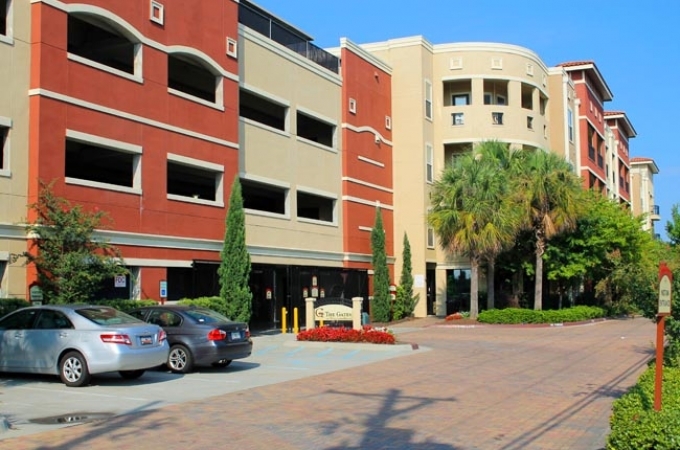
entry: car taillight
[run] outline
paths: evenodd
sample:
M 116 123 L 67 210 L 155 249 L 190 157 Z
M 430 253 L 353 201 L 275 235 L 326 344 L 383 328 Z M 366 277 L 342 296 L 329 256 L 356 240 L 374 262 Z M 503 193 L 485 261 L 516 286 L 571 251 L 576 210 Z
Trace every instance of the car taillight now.
M 223 330 L 217 329 L 213 329 L 208 333 L 207 337 L 209 341 L 224 340 L 226 337 L 227 333 Z
M 99 336 L 103 342 L 120 344 L 131 345 L 132 343 L 128 335 L 124 334 L 103 334 Z
M 249 327 L 246 327 L 245 332 L 245 337 L 246 339 L 250 338 L 251 334 L 250 333 Z
M 158 339 L 159 343 L 161 343 L 165 340 L 167 339 L 167 335 L 165 331 L 161 329 L 160 333 L 159 331 Z

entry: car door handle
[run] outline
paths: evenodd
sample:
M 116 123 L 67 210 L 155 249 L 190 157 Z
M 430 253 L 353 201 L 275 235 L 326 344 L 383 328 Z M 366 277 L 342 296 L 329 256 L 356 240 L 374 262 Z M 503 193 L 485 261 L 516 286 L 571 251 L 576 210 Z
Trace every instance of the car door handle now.
M 21 333 L 15 333 L 14 338 L 17 339 L 21 339 L 23 336 L 23 334 Z
M 68 337 L 68 333 L 64 332 L 60 332 L 59 335 L 60 338 L 64 338 Z

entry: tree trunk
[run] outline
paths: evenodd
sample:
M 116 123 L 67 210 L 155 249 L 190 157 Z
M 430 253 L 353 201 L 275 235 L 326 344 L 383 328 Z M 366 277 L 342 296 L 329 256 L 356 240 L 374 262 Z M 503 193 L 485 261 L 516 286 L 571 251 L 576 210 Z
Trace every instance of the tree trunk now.
M 512 274 L 512 295 L 510 298 L 508 306 L 512 308 L 519 308 L 520 304 L 519 299 L 520 293 L 522 289 L 521 287 L 522 273 L 521 271 L 518 271 Z
M 487 310 L 495 309 L 495 288 L 494 284 L 495 278 L 495 259 L 492 257 L 487 260 Z
M 543 263 L 542 256 L 544 247 L 544 243 L 542 238 L 537 239 L 536 263 L 535 272 L 535 282 L 534 305 L 534 310 L 542 310 L 542 297 L 543 267 Z
M 470 318 L 476 319 L 478 315 L 478 305 L 479 283 L 479 260 L 475 258 L 471 258 L 471 278 L 470 301 Z

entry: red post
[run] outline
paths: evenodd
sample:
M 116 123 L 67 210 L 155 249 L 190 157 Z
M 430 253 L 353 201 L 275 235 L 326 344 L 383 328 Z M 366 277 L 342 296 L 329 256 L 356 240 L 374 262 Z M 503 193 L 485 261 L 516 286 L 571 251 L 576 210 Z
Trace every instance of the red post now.
M 655 411 L 660 411 L 662 404 L 662 392 L 663 370 L 664 339 L 665 315 L 657 315 L 656 363 L 655 370 L 655 384 L 654 407 Z

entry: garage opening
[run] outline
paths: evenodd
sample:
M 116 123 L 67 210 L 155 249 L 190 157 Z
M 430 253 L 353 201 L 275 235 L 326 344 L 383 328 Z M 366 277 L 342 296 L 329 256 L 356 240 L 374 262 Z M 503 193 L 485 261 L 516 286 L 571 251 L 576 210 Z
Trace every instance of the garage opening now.
M 333 147 L 334 126 L 319 120 L 298 111 L 297 116 L 297 135 L 303 138 L 320 144 L 329 147 Z
M 210 71 L 201 64 L 186 56 L 169 54 L 168 57 L 168 87 L 184 93 L 207 101 L 212 103 L 216 103 L 217 77 Z
M 220 173 L 171 161 L 167 161 L 167 193 L 185 197 L 212 201 L 216 201 L 216 194 Z
M 81 142 L 67 139 L 65 155 L 65 173 L 66 177 L 132 188 L 134 183 L 135 160 L 139 155 L 115 150 Z
M 244 200 L 244 208 L 254 210 L 268 212 L 278 214 L 285 214 L 286 210 L 286 203 L 287 189 L 253 181 L 241 179 L 243 202 Z
M 299 217 L 328 222 L 334 222 L 334 208 L 335 200 L 328 198 L 312 194 L 301 192 L 297 192 L 297 216 Z
M 240 90 L 240 116 L 280 130 L 285 131 L 286 112 L 287 108 L 271 101 L 263 97 L 256 95 L 244 90 Z
M 131 74 L 135 74 L 135 58 L 137 43 L 131 41 L 108 23 L 90 15 L 69 15 L 67 24 L 68 44 L 68 52 L 115 69 Z

